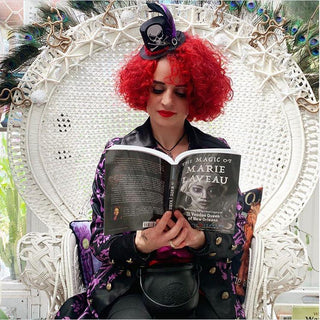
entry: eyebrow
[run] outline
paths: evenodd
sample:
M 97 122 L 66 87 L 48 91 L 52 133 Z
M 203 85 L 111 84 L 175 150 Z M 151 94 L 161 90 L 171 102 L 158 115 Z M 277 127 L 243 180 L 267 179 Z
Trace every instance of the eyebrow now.
M 166 83 L 160 81 L 154 80 L 153 79 L 153 84 L 167 85 L 166 84 Z M 178 84 L 180 85 L 176 85 L 175 87 L 180 87 L 185 88 L 188 86 L 184 84 Z

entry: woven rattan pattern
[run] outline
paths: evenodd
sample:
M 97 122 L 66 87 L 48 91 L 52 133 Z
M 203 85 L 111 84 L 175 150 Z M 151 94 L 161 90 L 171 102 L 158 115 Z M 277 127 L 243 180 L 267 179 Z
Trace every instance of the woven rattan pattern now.
M 234 98 L 226 107 L 225 114 L 212 123 L 197 123 L 200 128 L 214 135 L 226 138 L 230 145 L 243 154 L 240 187 L 244 190 L 262 185 L 264 189 L 262 211 L 257 222 L 255 256 L 253 260 L 246 310 L 248 318 L 258 317 L 267 318 L 266 304 L 273 301 L 277 294 L 295 287 L 302 281 L 306 266 L 306 254 L 303 246 L 297 237 L 285 231 L 289 224 L 298 216 L 316 184 L 318 174 L 318 125 L 317 116 L 299 109 L 295 101 L 298 94 L 314 102 L 314 96 L 301 70 L 287 55 L 283 46 L 252 47 L 247 44 L 254 28 L 249 22 L 227 15 L 217 27 L 210 27 L 215 7 L 202 8 L 181 5 L 170 7 L 175 17 L 180 30 L 195 32 L 213 42 L 224 51 L 229 61 L 228 73 L 233 80 Z M 68 222 L 87 214 L 92 181 L 96 164 L 106 141 L 114 136 L 123 135 L 147 118 L 145 114 L 128 110 L 114 94 L 113 84 L 114 74 L 125 54 L 136 48 L 140 38 L 135 17 L 145 18 L 149 15 L 143 6 L 114 10 L 118 23 L 117 30 L 102 25 L 101 16 L 93 18 L 67 32 L 74 39 L 66 54 L 49 48 L 44 50 L 25 75 L 21 85 L 26 93 L 33 97 L 33 106 L 29 109 L 15 108 L 11 110 L 8 133 L 11 167 L 19 190 L 29 206 L 54 233 L 61 233 L 68 228 Z M 36 266 L 30 255 L 26 270 L 34 270 L 34 286 L 43 289 L 36 279 L 38 271 L 41 276 L 44 266 Z M 59 292 L 63 286 L 65 273 L 49 269 Z M 35 100 L 36 92 L 45 92 L 45 100 Z M 282 257 L 283 264 L 279 270 L 277 262 Z M 55 303 L 59 305 L 62 299 L 56 299 Z M 52 289 L 48 287 L 47 292 L 52 295 Z M 71 258 L 75 252 L 71 249 Z M 49 254 L 44 259 L 51 259 Z
M 26 265 L 23 274 L 23 282 L 27 285 L 38 289 L 43 290 L 47 293 L 49 304 L 48 316 L 52 316 L 56 313 L 55 306 L 59 305 L 65 301 L 66 297 L 66 289 L 65 278 L 61 276 L 63 270 L 61 261 L 62 257 L 61 246 L 61 235 L 46 234 L 40 233 L 28 233 L 18 245 L 20 264 L 20 266 Z M 38 270 L 39 272 L 34 273 L 34 270 Z

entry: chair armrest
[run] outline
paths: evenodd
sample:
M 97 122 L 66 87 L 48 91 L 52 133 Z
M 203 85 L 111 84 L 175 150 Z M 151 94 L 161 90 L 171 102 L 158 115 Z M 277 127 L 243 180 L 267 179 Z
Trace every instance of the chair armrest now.
M 262 260 L 263 252 L 263 242 L 260 237 L 261 236 L 257 235 L 253 237 L 251 244 L 249 260 L 248 278 L 246 294 L 245 300 L 244 304 L 246 317 L 249 319 L 253 319 L 254 307 L 257 303 L 257 299 L 259 288 L 259 282 L 262 278 L 262 274 L 263 258 Z
M 308 264 L 308 256 L 305 246 L 299 238 L 294 234 L 286 230 L 280 230 L 277 232 L 267 232 L 255 234 L 251 247 L 247 291 L 245 303 L 245 308 L 247 319 L 254 319 L 258 318 L 265 319 L 273 319 L 268 308 L 268 304 L 273 304 L 277 296 L 282 293 L 293 289 L 300 285 L 304 280 L 306 275 Z
M 75 236 L 71 230 L 68 230 L 64 236 L 62 240 L 62 252 L 63 252 L 61 264 L 62 266 L 62 272 L 66 282 L 67 298 L 79 293 L 85 291 L 85 288 L 82 280 L 78 257 L 78 247 Z
M 61 247 L 62 235 L 32 232 L 23 236 L 19 241 L 17 245 L 18 259 L 18 263 L 20 274 L 20 278 L 23 283 L 32 288 L 43 290 L 47 295 L 49 302 L 48 318 L 53 318 L 59 308 L 66 299 L 67 293 L 66 286 L 66 282 L 62 274 L 61 269 L 62 252 Z

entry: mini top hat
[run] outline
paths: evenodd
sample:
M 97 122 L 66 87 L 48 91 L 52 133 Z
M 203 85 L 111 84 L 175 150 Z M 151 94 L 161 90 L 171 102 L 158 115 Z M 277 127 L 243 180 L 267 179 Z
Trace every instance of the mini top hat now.
M 148 2 L 147 4 L 151 11 L 152 12 L 159 12 L 163 16 L 157 16 L 150 19 L 146 21 L 141 25 L 140 30 L 144 43 L 144 45 L 140 51 L 140 55 L 143 59 L 150 60 L 154 60 L 164 56 L 178 47 L 185 41 L 185 37 L 184 33 L 180 31 L 176 31 L 175 24 L 171 13 L 165 5 L 156 3 L 152 3 Z

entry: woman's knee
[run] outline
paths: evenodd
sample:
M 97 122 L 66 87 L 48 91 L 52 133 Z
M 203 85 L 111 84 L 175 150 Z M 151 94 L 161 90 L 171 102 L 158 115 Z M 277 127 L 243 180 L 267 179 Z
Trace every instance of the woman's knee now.
M 130 294 L 118 298 L 108 310 L 105 318 L 110 319 L 152 319 L 143 302 L 141 295 L 137 294 Z

